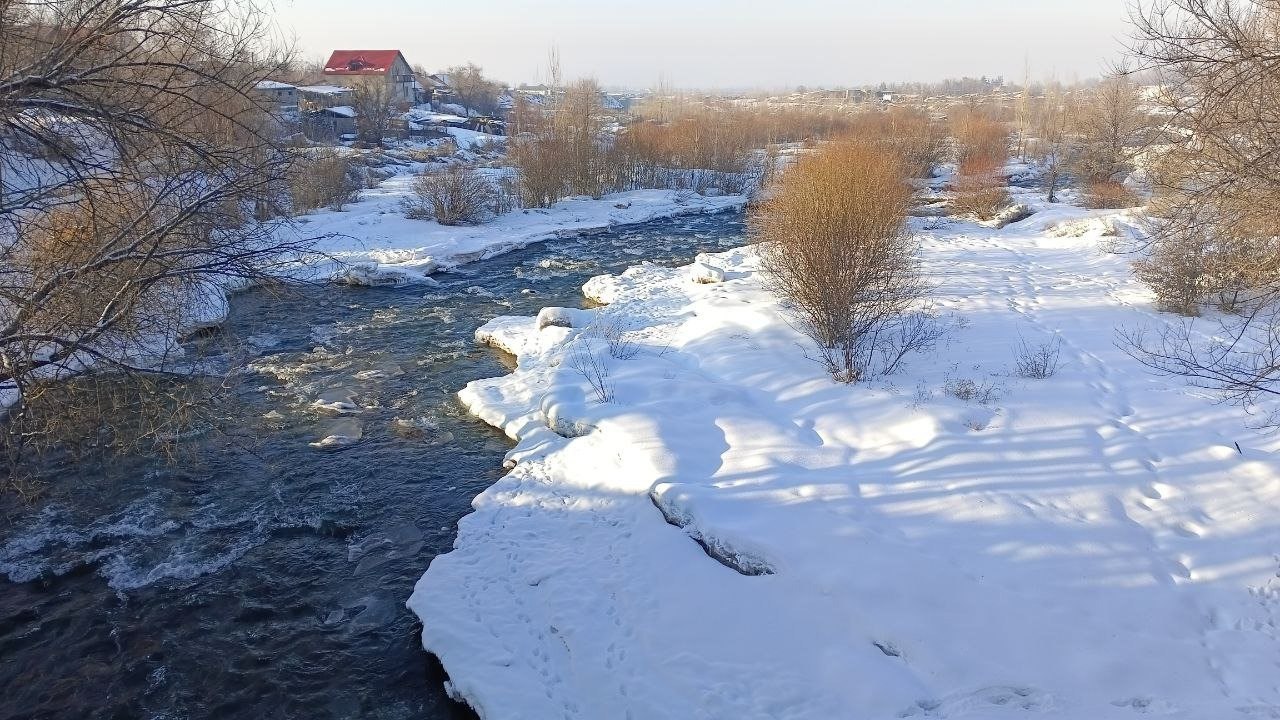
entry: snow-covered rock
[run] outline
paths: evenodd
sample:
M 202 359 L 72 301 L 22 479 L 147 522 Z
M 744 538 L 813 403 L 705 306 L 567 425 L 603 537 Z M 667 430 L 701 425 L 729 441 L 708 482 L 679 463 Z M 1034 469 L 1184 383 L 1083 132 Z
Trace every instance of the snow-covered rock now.
M 1035 210 L 1026 204 L 1022 203 L 1014 203 L 1000 210 L 990 222 L 991 226 L 997 228 L 1003 228 L 1011 224 L 1019 222 L 1028 218 L 1035 214 Z
M 566 328 L 585 327 L 595 317 L 593 312 L 570 308 L 558 307 L 543 307 L 535 318 L 535 326 L 538 331 L 548 327 L 557 327 Z
M 692 282 L 703 284 L 707 284 L 723 282 L 725 278 L 725 274 L 722 269 L 705 262 L 695 262 L 689 266 L 689 275 Z
M 322 450 L 335 450 L 347 447 L 360 441 L 363 437 L 363 428 L 359 421 L 352 419 L 345 419 L 337 421 L 330 425 L 323 436 L 310 444 L 311 447 Z

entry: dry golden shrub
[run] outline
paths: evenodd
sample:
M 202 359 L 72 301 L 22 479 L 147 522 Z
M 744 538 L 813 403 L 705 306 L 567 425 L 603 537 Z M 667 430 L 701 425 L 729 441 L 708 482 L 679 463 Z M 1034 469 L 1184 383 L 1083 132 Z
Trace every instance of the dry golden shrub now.
M 325 148 L 315 148 L 296 152 L 290 168 L 288 181 L 293 211 L 299 213 L 321 208 L 328 208 L 340 212 L 346 204 L 353 201 L 359 189 L 352 177 L 352 162 L 347 156 L 336 150 Z
M 493 207 L 495 198 L 494 187 L 486 177 L 472 166 L 451 165 L 443 169 L 427 171 L 419 175 L 414 184 L 415 198 L 409 203 L 408 216 L 420 219 L 430 218 L 443 225 L 479 224 L 488 217 Z
M 1085 207 L 1097 209 L 1118 209 L 1139 206 L 1143 201 L 1122 183 L 1114 180 L 1100 180 L 1086 183 L 1081 193 L 1081 202 Z
M 867 376 L 876 355 L 878 330 L 903 312 L 921 293 L 913 240 L 906 231 L 905 220 L 912 194 L 899 157 L 893 152 L 868 141 L 832 142 L 798 160 L 781 178 L 751 221 L 752 236 L 761 243 L 761 265 L 774 288 L 789 301 L 802 331 L 814 340 L 829 371 L 839 380 L 853 383 Z
M 956 162 L 963 167 L 967 164 L 976 164 L 981 167 L 997 164 L 1002 165 L 1008 157 L 1009 135 L 1008 126 L 996 116 L 993 110 L 979 107 L 957 109 L 949 116 L 951 132 L 956 148 Z
M 898 154 L 909 177 L 928 177 L 936 164 L 942 161 L 946 146 L 946 137 L 943 127 L 925 111 L 911 108 L 896 107 L 891 109 L 859 113 L 852 116 L 849 129 L 843 133 L 842 137 L 882 143 L 886 147 Z
M 952 214 L 963 216 L 972 216 L 982 220 L 991 220 L 1009 204 L 1009 197 L 1002 172 L 1003 160 L 996 162 L 986 157 L 976 157 L 960 164 L 957 174 L 951 184 L 951 188 L 954 194 L 951 203 Z

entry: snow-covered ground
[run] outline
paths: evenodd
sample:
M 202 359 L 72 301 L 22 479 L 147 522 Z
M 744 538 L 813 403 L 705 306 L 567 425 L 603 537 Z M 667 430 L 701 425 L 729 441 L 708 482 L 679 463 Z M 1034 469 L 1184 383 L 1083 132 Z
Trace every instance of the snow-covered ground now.
M 1243 413 L 1175 381 L 1153 377 L 1115 345 L 1115 328 L 1168 322 L 1129 273 L 1127 257 L 1102 253 L 1103 233 L 1128 217 L 1032 201 L 1036 215 L 1000 230 L 931 218 L 913 220 L 939 303 L 956 320 L 947 340 L 893 377 L 854 386 L 832 384 L 760 281 L 750 248 L 701 258 L 696 268 L 640 267 L 588 283 L 586 294 L 610 304 L 601 310 L 494 320 L 476 335 L 519 356 L 512 375 L 471 383 L 460 396 L 477 415 L 520 441 L 508 456 L 511 473 L 477 498 L 452 551 L 435 559 L 408 603 L 424 621 L 423 644 L 446 665 L 453 692 L 490 720 L 509 718 L 727 718 L 1133 718 L 1147 715 L 1202 720 L 1280 717 L 1280 441 L 1251 430 Z M 1037 381 L 1014 375 L 1016 347 L 1057 337 L 1062 341 L 1062 368 Z M 604 367 L 612 400 L 601 404 L 587 381 L 593 367 Z
M 640 223 L 684 214 L 725 211 L 743 207 L 746 196 L 705 196 L 670 190 L 643 190 L 611 194 L 599 199 L 586 197 L 568 198 L 547 209 L 516 210 L 479 225 L 444 226 L 432 221 L 406 218 L 401 204 L 413 194 L 414 174 L 405 172 L 385 180 L 378 187 L 361 192 L 358 202 L 347 205 L 343 211 L 322 210 L 303 216 L 289 231 L 322 238 L 316 249 L 337 262 L 323 262 L 307 267 L 304 274 L 362 284 L 391 284 L 419 281 L 433 272 L 493 256 L 556 237 L 603 230 L 616 225 Z

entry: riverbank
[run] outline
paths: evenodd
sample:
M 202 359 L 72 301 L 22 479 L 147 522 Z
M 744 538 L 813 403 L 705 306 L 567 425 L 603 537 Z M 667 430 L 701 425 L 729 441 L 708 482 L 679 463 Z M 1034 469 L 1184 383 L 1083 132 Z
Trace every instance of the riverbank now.
M 362 191 L 357 202 L 347 205 L 343 211 L 322 210 L 303 216 L 287 231 L 321 238 L 315 249 L 328 259 L 299 266 L 297 272 L 306 278 L 365 285 L 392 285 L 424 281 L 429 275 L 549 240 L 686 215 L 738 211 L 748 202 L 745 195 L 703 196 L 687 191 L 665 190 L 641 190 L 610 194 L 600 198 L 578 197 L 565 199 L 550 207 L 515 210 L 478 225 L 444 226 L 433 221 L 405 218 L 402 203 L 412 195 L 416 174 L 406 173 L 391 177 L 375 188 Z
M 179 463 L 149 452 L 95 462 L 81 457 L 50 465 L 40 496 L 28 504 L 10 495 L 0 500 L 0 546 L 0 681 L 0 717 L 266 717 L 413 720 L 462 720 L 471 717 L 446 699 L 439 669 L 420 648 L 417 619 L 403 604 L 430 558 L 449 549 L 473 498 L 500 477 L 509 441 L 459 407 L 455 392 L 471 380 L 505 373 L 505 357 L 473 346 L 474 328 L 499 314 L 535 314 L 542 304 L 577 305 L 582 284 L 595 274 L 620 272 L 638 262 L 682 264 L 699 253 L 739 246 L 744 240 L 740 213 L 682 218 L 553 240 L 437 275 L 432 287 L 364 288 L 305 284 L 285 293 L 254 288 L 232 298 L 230 317 L 203 356 L 227 343 L 243 371 L 229 375 L 223 430 L 188 439 Z M 360 441 L 337 451 L 312 448 L 337 426 L 358 426 Z
M 894 376 L 854 386 L 832 384 L 761 283 L 751 249 L 701 257 L 723 274 L 645 266 L 588 282 L 585 294 L 608 305 L 600 310 L 492 320 L 476 336 L 519 357 L 513 374 L 469 384 L 460 397 L 472 412 L 519 442 L 506 456 L 511 472 L 477 497 L 450 553 L 436 557 L 408 604 L 423 621 L 423 644 L 451 674 L 450 691 L 489 720 L 520 717 L 621 718 L 1041 717 L 1107 719 L 1153 713 L 1190 720 L 1280 709 L 1280 609 L 1274 517 L 1280 516 L 1280 441 L 1249 429 L 1247 416 L 1196 391 L 1151 375 L 1114 344 L 1116 327 L 1158 326 L 1177 319 L 1157 313 L 1123 257 L 1101 250 L 1133 220 L 1125 214 L 1081 210 L 1018 192 L 1037 214 L 999 230 L 947 219 L 913 219 L 937 303 L 952 326 L 944 342 Z M 1061 340 L 1061 369 L 1040 381 L 1015 374 L 1017 346 L 1056 338 Z
M 280 233 L 317 238 L 314 255 L 295 261 L 282 261 L 275 270 L 284 279 L 379 287 L 432 283 L 433 274 L 519 250 L 533 244 L 683 216 L 741 211 L 749 199 L 744 195 L 702 196 L 685 190 L 639 190 L 606 195 L 600 198 L 578 197 L 565 199 L 548 208 L 514 210 L 480 225 L 444 226 L 434 221 L 405 218 L 402 204 L 412 193 L 416 174 L 403 172 L 362 193 L 342 211 L 322 210 L 309 213 L 278 229 Z M 186 336 L 223 325 L 230 314 L 230 296 L 249 288 L 244 282 L 208 281 L 193 287 L 187 316 L 182 320 L 179 335 Z M 144 367 L 183 358 L 179 337 L 156 335 L 139 340 L 134 355 L 120 360 Z M 0 412 L 16 404 L 22 396 L 12 384 L 0 386 Z

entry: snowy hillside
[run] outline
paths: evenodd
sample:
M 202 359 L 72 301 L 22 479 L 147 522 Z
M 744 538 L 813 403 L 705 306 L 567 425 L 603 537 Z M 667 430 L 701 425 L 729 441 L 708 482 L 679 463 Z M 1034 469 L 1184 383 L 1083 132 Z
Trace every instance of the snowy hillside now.
M 890 378 L 855 386 L 834 385 L 760 282 L 750 248 L 702 258 L 704 267 L 669 269 L 647 265 L 590 282 L 585 291 L 609 306 L 593 311 L 494 320 L 477 337 L 519 355 L 519 368 L 509 376 L 471 383 L 461 397 L 476 414 L 518 440 L 508 475 L 477 498 L 451 553 L 435 558 L 408 604 L 424 621 L 423 644 L 442 659 L 456 693 L 489 720 L 508 718 L 735 718 L 1132 718 L 1146 716 L 1197 719 L 1280 717 L 1280 441 L 1250 430 L 1245 415 L 1177 382 L 1154 377 L 1115 346 L 1115 328 L 1167 322 L 1130 274 L 1127 257 L 1102 253 L 1103 232 L 1126 224 L 1126 216 L 1038 203 L 1035 216 L 999 231 L 969 223 L 916 219 L 924 262 L 951 330 L 939 347 Z M 1061 367 L 1051 378 L 1030 380 L 1014 373 L 1016 348 L 1061 337 Z M 600 403 L 587 378 L 602 379 L 609 401 Z

